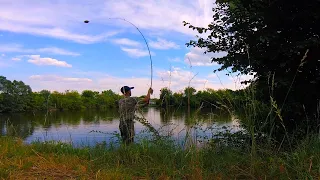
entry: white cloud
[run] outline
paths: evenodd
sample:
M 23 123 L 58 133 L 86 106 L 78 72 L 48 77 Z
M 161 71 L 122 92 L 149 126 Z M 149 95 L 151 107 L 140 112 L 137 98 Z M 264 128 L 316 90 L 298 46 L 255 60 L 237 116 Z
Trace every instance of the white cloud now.
M 159 71 L 157 72 L 157 76 L 164 82 L 165 82 L 169 85 L 170 83 L 170 87 L 174 89 L 175 90 L 180 90 L 189 85 L 189 81 L 191 86 L 202 84 L 202 85 L 205 83 L 206 79 L 198 78 L 198 74 L 190 71 L 182 70 L 180 68 L 174 67 L 170 70 L 164 71 Z
M 217 78 L 217 75 L 214 73 L 212 73 L 207 76 L 207 77 L 211 79 L 216 78 Z
M 0 44 L 0 52 L 19 52 L 24 51 L 22 46 L 17 44 Z
M 40 81 L 63 82 L 65 82 L 70 83 L 68 82 L 75 83 L 88 83 L 92 82 L 92 80 L 88 78 L 80 78 L 68 77 L 64 77 L 56 75 L 33 75 L 28 78 L 30 79 Z
M 21 61 L 21 58 L 17 57 L 14 57 L 10 60 L 17 61 Z
M 56 59 L 45 57 L 46 58 L 41 58 L 40 55 L 29 55 L 29 58 L 32 58 L 27 61 L 29 62 L 39 66 L 43 66 L 45 65 L 50 66 L 67 67 L 69 68 L 73 66 L 64 61 L 60 61 Z
M 28 26 L 3 22 L 5 23 L 1 23 L 0 30 L 4 31 L 8 31 L 18 33 L 25 33 L 50 37 L 60 39 L 73 41 L 78 43 L 87 44 L 95 43 L 97 42 L 106 40 L 107 38 L 115 35 L 119 33 L 116 31 L 105 33 L 98 35 L 86 35 L 78 33 L 73 33 L 68 31 L 61 28 L 53 27 L 49 28 L 45 27 L 30 27 Z
M 180 58 L 178 57 L 174 57 L 176 58 L 168 58 L 169 62 L 182 62 Z
M 190 60 L 192 66 L 211 66 L 216 65 L 216 63 L 212 63 L 211 60 L 212 57 L 222 57 L 226 55 L 226 53 L 225 52 L 213 53 L 208 53 L 204 54 L 205 50 L 197 47 L 192 47 L 190 51 L 185 56 L 185 63 L 190 65 Z
M 97 30 L 102 31 L 110 27 L 110 24 L 115 25 L 121 28 L 124 27 L 128 30 L 136 29 L 128 23 L 121 21 L 108 19 L 111 17 L 117 17 L 124 18 L 133 23 L 141 29 L 145 29 L 153 31 L 177 32 L 194 36 L 195 32 L 188 28 L 183 26 L 182 21 L 186 20 L 196 26 L 206 26 L 212 21 L 212 12 L 213 2 L 210 0 L 195 1 L 189 0 L 183 0 L 171 1 L 167 0 L 161 1 L 152 0 L 148 1 L 123 1 L 119 2 L 114 0 L 97 2 L 81 0 L 76 2 L 70 1 L 41 1 L 31 0 L 26 4 L 24 0 L 17 0 L 13 1 L 5 0 L 0 1 L 0 30 L 18 33 L 24 33 L 50 37 L 82 43 L 92 43 L 102 41 L 107 38 L 114 35 L 117 31 L 107 33 L 101 32 L 100 35 L 87 35 L 90 34 L 97 34 Z M 82 23 L 84 19 L 89 19 L 91 23 L 87 24 Z M 91 31 L 91 27 L 96 28 L 95 31 Z
M 111 41 L 116 44 L 123 45 L 122 47 L 121 45 L 121 50 L 125 52 L 130 56 L 136 58 L 147 56 L 149 56 L 149 52 L 148 50 L 144 50 L 141 48 L 143 48 L 141 43 L 136 41 L 125 38 L 121 38 L 119 39 L 115 39 Z M 150 52 L 152 56 L 156 54 L 154 52 Z M 123 46 L 127 46 L 128 47 L 123 47 Z
M 1 54 L 2 57 L 6 56 L 4 55 L 6 54 Z
M 85 1 L 74 3 L 69 2 L 43 1 L 40 3 L 35 0 L 28 1 L 28 4 L 24 3 L 24 0 L 15 0 L 14 2 L 6 0 L 2 0 L 0 3 L 0 30 L 18 33 L 24 33 L 43 36 L 72 41 L 85 44 L 97 42 L 105 40 L 105 39 L 118 33 L 118 31 L 101 32 L 99 35 L 87 35 L 90 34 L 98 34 L 96 33 L 87 33 L 89 32 L 84 30 L 90 30 L 90 25 L 82 23 L 84 19 L 90 17 L 97 17 L 97 8 L 102 9 L 97 5 L 92 6 Z M 59 13 L 56 12 L 58 8 Z
M 140 57 L 149 56 L 149 52 L 147 50 L 143 50 L 135 48 L 129 48 L 121 47 L 121 50 L 127 53 L 129 56 L 138 58 Z M 154 55 L 153 51 L 152 53 L 151 51 L 151 55 Z
M 102 17 L 110 17 L 110 14 L 117 14 L 113 17 L 120 17 L 124 18 L 128 20 L 140 28 L 158 31 L 171 31 L 185 34 L 189 35 L 194 36 L 195 32 L 187 27 L 184 27 L 182 22 L 185 21 L 189 22 L 196 26 L 207 26 L 212 20 L 212 12 L 213 2 L 210 0 L 195 1 L 189 0 L 179 0 L 173 1 L 167 0 L 159 1 L 153 0 L 148 1 L 120 1 L 106 1 L 104 6 L 104 10 L 100 13 Z M 130 26 L 130 25 L 119 21 L 119 25 L 123 25 Z
M 149 43 L 150 47 L 151 47 L 155 49 L 165 50 L 168 49 L 178 49 L 181 47 L 175 43 L 174 42 L 165 40 L 166 39 L 157 38 L 157 41 L 152 41 Z
M 111 41 L 114 42 L 116 44 L 130 46 L 134 46 L 136 47 L 141 45 L 139 42 L 125 38 L 121 38 L 119 39 L 115 39 Z
M 44 53 L 61 55 L 78 56 L 81 54 L 74 52 L 59 48 L 55 47 L 49 47 L 34 49 L 27 49 L 22 46 L 23 45 L 17 44 L 0 44 L 0 52 L 10 52 L 27 53 Z
M 55 47 L 46 47 L 48 48 L 44 48 L 36 49 L 35 52 L 40 52 L 52 54 L 65 55 L 74 56 L 78 56 L 81 54 L 73 52 L 59 48 Z

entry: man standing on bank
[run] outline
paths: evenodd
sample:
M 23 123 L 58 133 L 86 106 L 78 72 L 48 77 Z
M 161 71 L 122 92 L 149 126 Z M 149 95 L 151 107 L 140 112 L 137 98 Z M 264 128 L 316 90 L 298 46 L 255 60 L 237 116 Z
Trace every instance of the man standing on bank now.
M 150 96 L 153 92 L 153 88 L 149 88 L 148 92 L 145 98 L 141 99 L 137 97 L 131 97 L 131 89 L 134 89 L 134 87 L 122 86 L 121 91 L 124 97 L 123 98 L 119 100 L 119 104 L 120 122 L 119 127 L 122 139 L 125 144 L 129 144 L 133 142 L 135 133 L 134 128 L 134 124 L 133 120 L 134 120 L 135 111 L 139 108 L 144 107 L 148 105 L 150 100 Z

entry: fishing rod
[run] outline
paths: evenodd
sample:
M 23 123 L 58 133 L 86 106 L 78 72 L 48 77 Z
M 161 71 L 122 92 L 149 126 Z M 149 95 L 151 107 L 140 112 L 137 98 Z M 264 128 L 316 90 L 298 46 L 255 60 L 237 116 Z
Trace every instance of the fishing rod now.
M 151 65 L 151 77 L 150 82 L 151 80 L 151 86 L 150 86 L 152 89 L 153 75 L 153 63 L 149 46 L 146 39 L 143 34 L 138 27 L 131 22 L 125 19 L 121 18 L 109 18 L 107 19 L 112 19 L 121 20 L 126 22 L 130 24 L 136 28 L 139 32 L 140 34 L 143 38 L 147 47 L 149 54 L 150 61 Z M 145 117 L 141 118 L 135 117 L 138 121 L 144 125 L 149 128 L 150 131 L 154 133 L 157 138 L 159 138 L 160 137 L 158 131 L 147 121 Z M 84 23 L 89 23 L 89 20 L 84 20 Z M 139 111 L 142 116 L 143 116 L 142 112 L 140 111 Z
M 150 61 L 151 65 L 151 87 L 152 89 L 153 75 L 153 63 L 150 50 L 149 46 L 146 39 L 143 34 L 138 27 L 131 22 L 123 18 L 109 18 L 107 19 L 112 19 L 121 20 L 126 22 L 130 24 L 136 28 L 139 32 L 140 34 L 143 38 L 147 47 L 149 54 Z M 85 20 L 84 23 L 89 23 L 89 20 Z

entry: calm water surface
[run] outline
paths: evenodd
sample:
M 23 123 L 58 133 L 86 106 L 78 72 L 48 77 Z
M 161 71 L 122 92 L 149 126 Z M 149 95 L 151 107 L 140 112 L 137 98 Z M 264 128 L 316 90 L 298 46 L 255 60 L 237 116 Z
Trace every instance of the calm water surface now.
M 19 136 L 27 143 L 34 141 L 50 141 L 52 140 L 71 143 L 75 146 L 89 146 L 106 141 L 108 143 L 114 142 L 115 143 L 119 142 L 119 115 L 116 109 L 104 111 L 56 112 L 52 112 L 48 114 L 39 112 L 34 114 L 30 113 L 0 114 L 0 131 L 1 135 Z M 186 136 L 197 142 L 203 141 L 219 131 L 229 130 L 233 132 L 240 130 L 239 122 L 235 119 L 226 113 L 219 112 L 215 112 L 209 109 L 198 112 L 192 110 L 189 115 L 186 110 L 172 111 L 168 111 L 155 108 L 148 108 L 141 113 L 137 113 L 138 116 L 144 116 L 151 125 L 160 132 L 161 135 L 169 136 L 173 138 L 178 142 L 184 141 Z M 136 142 L 151 135 L 147 128 L 139 122 L 135 120 L 135 140 Z

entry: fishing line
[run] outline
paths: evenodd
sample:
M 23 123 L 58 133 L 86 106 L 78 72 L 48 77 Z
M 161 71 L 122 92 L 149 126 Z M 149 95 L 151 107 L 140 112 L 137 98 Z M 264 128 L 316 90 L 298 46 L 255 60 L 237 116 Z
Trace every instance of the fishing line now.
M 152 88 L 153 72 L 153 66 L 151 54 L 148 43 L 147 42 L 143 34 L 136 25 L 135 25 L 131 22 L 125 19 L 121 18 L 108 18 L 111 19 L 115 19 L 122 20 L 129 23 L 135 27 L 139 32 L 143 38 L 146 44 L 149 54 L 150 61 L 151 65 L 151 86 Z
M 143 34 L 138 27 L 131 22 L 123 18 L 107 18 L 110 19 L 121 20 L 126 22 L 130 24 L 136 28 L 139 32 L 140 34 L 143 38 L 147 47 L 149 55 L 151 66 L 151 86 L 152 88 L 153 76 L 153 63 L 151 54 L 149 46 L 146 39 Z M 83 22 L 88 23 L 89 23 L 89 20 L 86 20 Z

